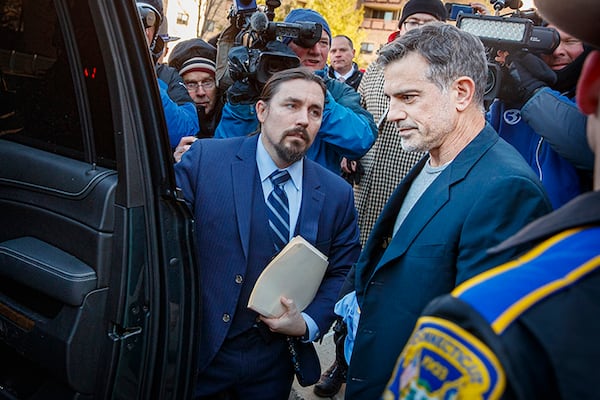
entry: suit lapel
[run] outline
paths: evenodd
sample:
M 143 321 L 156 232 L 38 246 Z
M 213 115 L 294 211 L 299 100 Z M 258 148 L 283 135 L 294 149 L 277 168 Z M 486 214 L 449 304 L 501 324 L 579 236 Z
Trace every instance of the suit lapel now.
M 384 253 L 380 261 L 376 270 L 380 268 L 385 264 L 403 255 L 419 233 L 429 222 L 434 216 L 447 202 L 449 198 L 449 175 L 442 173 L 423 194 L 421 198 L 413 207 L 400 227 L 397 234 L 393 238 L 390 243 L 388 248 Z
M 397 234 L 391 241 L 387 249 L 382 256 L 375 270 L 403 255 L 421 231 L 444 205 L 449 201 L 451 188 L 458 182 L 462 181 L 477 162 L 492 146 L 499 138 L 490 126 L 486 124 L 485 128 L 477 135 L 469 145 L 463 149 L 446 169 L 438 176 L 413 207 L 402 224 Z M 410 185 L 424 165 L 423 160 L 417 165 L 422 167 L 411 170 L 410 181 L 407 176 L 402 198 L 398 200 L 393 210 L 394 214 L 388 218 L 392 219 L 392 227 Z
M 250 228 L 253 205 L 251 200 L 254 196 L 255 185 L 257 169 L 256 164 L 256 151 L 258 134 L 243 141 L 235 160 L 231 163 L 231 176 L 233 184 L 233 196 L 237 219 L 237 225 L 244 254 L 247 260 L 249 250 Z
M 296 224 L 295 234 L 300 235 L 311 243 L 315 244 L 317 240 L 319 219 L 325 199 L 325 195 L 320 189 L 321 184 L 315 167 L 309 160 L 305 159 L 304 161 L 302 202 L 297 225 Z

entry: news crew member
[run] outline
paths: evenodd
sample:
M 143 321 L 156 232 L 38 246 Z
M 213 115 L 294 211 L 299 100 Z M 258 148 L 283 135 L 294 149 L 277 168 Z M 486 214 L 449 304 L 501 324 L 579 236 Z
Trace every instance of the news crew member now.
M 287 45 L 300 60 L 301 65 L 310 68 L 325 81 L 327 92 L 322 124 L 314 142 L 307 153 L 307 158 L 315 161 L 339 175 L 342 156 L 352 160 L 360 158 L 369 150 L 375 139 L 377 131 L 372 115 L 360 106 L 360 96 L 350 86 L 328 77 L 325 68 L 331 40 L 331 32 L 325 19 L 318 13 L 310 9 L 294 9 L 289 13 L 284 22 L 314 22 L 323 26 L 321 39 L 312 47 L 306 48 L 291 41 Z M 229 99 L 224 107 L 221 121 L 215 133 L 216 138 L 239 136 L 256 130 L 258 123 L 254 110 L 255 94 L 245 86 L 238 91 L 232 92 L 237 87 L 235 82 L 229 89 Z
M 576 92 L 575 87 L 584 60 L 589 51 L 581 41 L 558 29 L 560 40 L 558 47 L 550 54 L 537 55 L 526 52 L 519 52 L 509 55 L 506 60 L 500 98 L 491 105 L 487 118 L 501 136 L 518 150 L 541 180 L 549 196 L 554 208 L 558 208 L 582 192 L 591 189 L 591 175 L 593 156 L 585 139 L 585 130 L 587 118 L 577 107 L 575 102 Z

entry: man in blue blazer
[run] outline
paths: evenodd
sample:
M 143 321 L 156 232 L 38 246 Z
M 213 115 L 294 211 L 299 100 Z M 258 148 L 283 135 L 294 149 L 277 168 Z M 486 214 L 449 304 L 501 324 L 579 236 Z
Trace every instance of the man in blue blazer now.
M 491 255 L 486 250 L 509 236 L 531 221 L 551 210 L 551 206 L 539 181 L 519 154 L 485 122 L 483 98 L 487 75 L 487 65 L 485 51 L 479 39 L 450 25 L 433 23 L 411 31 L 384 48 L 378 60 L 384 68 L 384 92 L 391 98 L 387 119 L 395 124 L 404 150 L 428 152 L 400 184 L 387 203 L 372 231 L 354 271 L 354 285 L 360 310 L 360 318 L 350 361 L 345 396 L 349 399 L 378 399 L 382 394 L 399 355 L 425 305 L 433 298 L 449 292 L 459 283 L 510 258 L 515 252 Z
M 316 383 L 320 374 L 319 362 L 311 342 L 327 332 L 334 319 L 333 306 L 350 266 L 357 260 L 360 250 L 357 220 L 351 187 L 340 177 L 304 157 L 319 129 L 323 112 L 326 89 L 321 79 L 306 68 L 297 68 L 276 73 L 265 86 L 256 107 L 256 113 L 261 125 L 261 135 L 218 140 L 206 139 L 196 141 L 175 166 L 177 180 L 194 213 L 198 256 L 201 266 L 201 335 L 196 398 L 288 399 L 295 371 L 304 384 Z M 289 202 L 289 238 L 299 234 L 329 257 L 329 266 L 313 302 L 301 313 L 291 299 L 281 298 L 286 311 L 279 318 L 266 318 L 247 308 L 249 296 L 260 273 L 277 252 L 268 214 L 269 197 L 278 183 L 272 183 L 269 176 L 274 172 L 286 171 L 291 178 L 281 185 Z M 290 354 L 289 343 L 300 366 L 294 368 Z

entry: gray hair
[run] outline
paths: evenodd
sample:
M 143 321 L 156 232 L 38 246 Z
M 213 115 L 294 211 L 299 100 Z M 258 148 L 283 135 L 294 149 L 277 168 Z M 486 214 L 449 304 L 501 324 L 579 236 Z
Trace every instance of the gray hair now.
M 483 110 L 484 93 L 486 86 L 488 75 L 487 59 L 484 47 L 479 38 L 454 26 L 437 22 L 424 25 L 417 29 L 410 30 L 405 34 L 382 48 L 379 53 L 377 63 L 384 68 L 391 63 L 401 59 L 411 53 L 416 52 L 428 61 L 429 67 L 425 77 L 445 92 L 459 76 L 467 76 L 474 80 L 475 85 L 474 102 Z

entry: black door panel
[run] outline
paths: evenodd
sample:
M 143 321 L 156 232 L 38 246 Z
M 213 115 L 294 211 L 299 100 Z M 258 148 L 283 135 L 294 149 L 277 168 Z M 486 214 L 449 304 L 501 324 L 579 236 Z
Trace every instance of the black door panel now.
M 166 125 L 152 62 L 134 1 L 77 0 L 0 0 L 6 12 L 0 22 L 0 399 L 188 399 L 193 391 L 196 348 L 199 333 L 197 264 L 194 258 L 191 212 L 177 197 Z
M 0 220 L 4 222 L 0 235 L 0 316 L 3 320 L 0 332 L 4 344 L 22 354 L 34 365 L 45 368 L 54 377 L 79 393 L 91 393 L 94 388 L 97 358 L 94 349 L 82 349 L 82 344 L 105 331 L 102 327 L 107 288 L 103 289 L 109 277 L 114 220 L 114 194 L 117 183 L 117 172 L 101 168 L 94 168 L 86 163 L 0 139 Z

